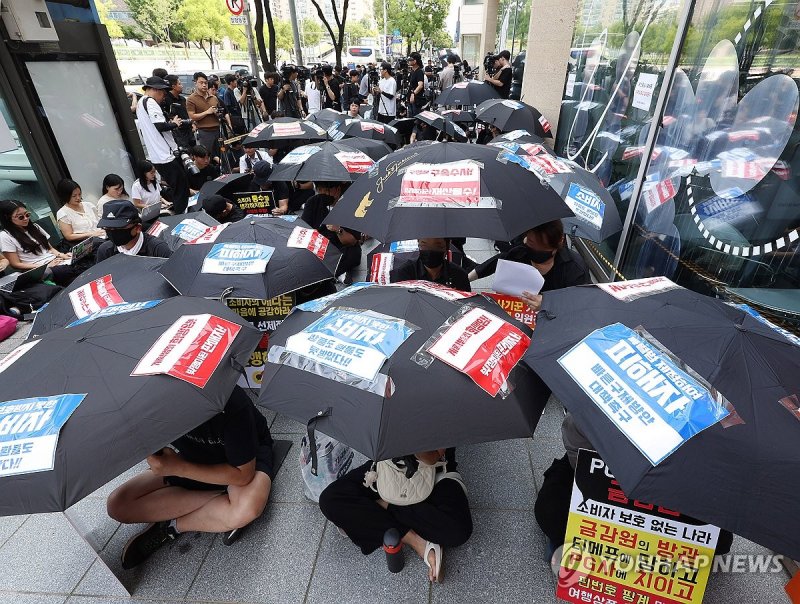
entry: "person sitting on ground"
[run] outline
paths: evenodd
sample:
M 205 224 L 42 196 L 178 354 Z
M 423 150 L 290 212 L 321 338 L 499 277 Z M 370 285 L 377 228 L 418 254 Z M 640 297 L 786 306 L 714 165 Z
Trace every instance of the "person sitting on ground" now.
M 416 119 L 412 131 L 410 139 L 411 144 L 418 141 L 435 141 L 439 133 L 434 127 L 421 120 Z
M 361 261 L 361 250 L 360 243 L 362 234 L 354 230 L 326 223 L 325 221 L 330 211 L 346 189 L 349 183 L 335 182 L 314 182 L 315 195 L 306 200 L 301 217 L 302 220 L 317 230 L 332 242 L 342 253 L 342 258 L 337 268 L 336 277 L 359 266 Z
M 166 209 L 170 208 L 172 204 L 162 197 L 162 193 L 161 178 L 153 164 L 150 161 L 142 160 L 137 163 L 137 179 L 133 184 L 131 194 L 131 200 L 135 207 L 142 209 L 153 204 L 160 203 L 162 208 Z
M 349 103 L 348 110 L 346 115 L 346 119 L 355 119 L 360 120 L 361 118 L 360 112 L 361 104 L 358 100 L 354 100 Z
M 196 174 L 189 173 L 188 177 L 190 192 L 192 195 L 198 192 L 203 184 L 220 176 L 220 161 L 218 157 L 211 157 L 208 150 L 205 146 L 197 144 L 190 149 L 190 155 L 198 171 Z
M 108 201 L 115 199 L 129 199 L 129 195 L 125 188 L 125 183 L 121 176 L 112 173 L 106 175 L 102 182 L 102 195 L 97 202 L 96 207 L 98 217 L 102 214 L 102 209 L 104 204 Z
M 244 151 L 241 140 L 234 141 L 228 146 L 224 148 L 222 157 L 224 161 L 222 167 L 225 173 L 240 173 L 239 162 L 244 153 Z
M 287 183 L 280 181 L 273 182 L 269 180 L 272 170 L 272 165 L 266 161 L 257 161 L 253 167 L 253 178 L 251 184 L 251 188 L 255 190 L 268 191 L 271 193 L 273 206 L 272 214 L 278 216 L 289 213 L 289 201 L 291 193 Z
M 490 124 L 485 124 L 483 129 L 481 129 L 476 141 L 477 144 L 487 144 L 495 138 L 501 134 L 501 130 L 495 126 Z
M 418 465 L 433 465 L 444 461 L 446 465 L 437 467 L 436 472 L 445 474 L 435 484 L 429 496 L 421 502 L 403 506 L 389 504 L 365 484 L 366 474 L 371 470 L 373 461 L 369 461 L 334 481 L 320 494 L 319 503 L 322 513 L 362 550 L 364 555 L 369 555 L 383 545 L 385 532 L 393 528 L 399 532 L 403 544 L 410 546 L 428 565 L 428 579 L 432 582 L 443 582 L 442 547 L 456 547 L 466 543 L 472 533 L 473 525 L 469 504 L 463 483 L 457 473 L 454 449 L 441 449 L 397 459 L 418 471 Z
M 100 262 L 119 253 L 131 255 L 168 258 L 171 254 L 171 250 L 166 242 L 143 231 L 141 216 L 131 200 L 114 200 L 106 203 L 103 208 L 103 214 L 98 224 L 104 229 L 108 240 L 101 244 L 97 251 L 96 262 Z
M 205 198 L 202 203 L 203 210 L 210 216 L 222 224 L 236 222 L 246 217 L 245 212 L 234 202 L 220 195 L 212 195 Z
M 470 293 L 471 287 L 467 272 L 461 267 L 447 259 L 449 244 L 448 239 L 438 238 L 422 238 L 418 240 L 419 250 L 418 260 L 405 262 L 390 271 L 390 283 L 411 280 L 426 280 Z
M 469 274 L 470 281 L 494 274 L 499 259 L 530 264 L 542 274 L 544 281 L 541 292 L 590 283 L 590 275 L 584 262 L 578 253 L 565 247 L 565 237 L 561 220 L 554 220 L 535 227 L 526 232 L 522 243 L 496 255 L 475 267 Z M 521 297 L 535 311 L 541 306 L 541 295 L 525 291 Z
M 314 195 L 313 182 L 292 181 L 290 188 L 290 193 L 288 209 L 290 213 L 294 213 L 301 211 L 306 201 Z
M 252 172 L 255 164 L 260 161 L 266 161 L 273 164 L 272 158 L 266 153 L 260 149 L 250 146 L 244 145 L 244 154 L 239 161 L 239 172 L 243 174 L 245 173 Z
M 80 186 L 75 181 L 68 179 L 63 179 L 56 184 L 56 193 L 62 205 L 56 215 L 58 226 L 67 245 L 71 246 L 92 237 L 105 238 L 105 232 L 97 226 L 99 216 L 94 205 L 82 201 L 82 192 Z
M 81 272 L 78 268 L 70 265 L 72 254 L 59 252 L 49 244 L 49 234 L 31 220 L 31 215 L 23 202 L 8 199 L 0 201 L 0 251 L 12 270 L 19 271 L 28 271 L 46 263 L 47 267 L 43 278 L 64 287 L 70 284 Z
M 266 506 L 274 476 L 273 466 L 272 439 L 266 419 L 256 408 L 242 388 L 236 385 L 222 412 L 176 440 L 173 445 L 147 457 L 148 469 L 117 488 L 108 498 L 107 509 L 110 518 L 126 524 L 147 522 L 151 524 L 127 543 L 122 554 L 122 566 L 126 569 L 134 568 L 165 544 L 185 532 L 226 533 L 225 542 L 232 541 L 235 533 L 261 516 Z

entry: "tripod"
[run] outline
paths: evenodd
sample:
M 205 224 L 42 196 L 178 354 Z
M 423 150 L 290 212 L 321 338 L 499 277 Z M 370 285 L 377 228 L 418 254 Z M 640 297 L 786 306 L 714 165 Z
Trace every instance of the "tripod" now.
M 246 94 L 245 115 L 246 122 L 248 126 L 248 131 L 255 127 L 257 125 L 261 123 L 261 116 L 257 106 L 256 105 L 254 96 L 255 91 L 249 86 L 244 94 Z

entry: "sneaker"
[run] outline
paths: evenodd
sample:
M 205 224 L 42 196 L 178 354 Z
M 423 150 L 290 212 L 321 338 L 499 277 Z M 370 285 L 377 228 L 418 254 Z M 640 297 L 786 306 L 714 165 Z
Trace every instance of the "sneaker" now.
M 124 548 L 121 559 L 123 569 L 131 569 L 142 563 L 167 542 L 175 539 L 176 535 L 169 529 L 169 523 L 165 521 L 150 524 L 147 528 L 130 539 Z

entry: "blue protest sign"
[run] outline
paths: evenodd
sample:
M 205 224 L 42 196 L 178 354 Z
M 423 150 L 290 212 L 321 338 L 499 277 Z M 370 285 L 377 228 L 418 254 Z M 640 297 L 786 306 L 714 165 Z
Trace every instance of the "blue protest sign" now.
M 769 327 L 786 338 L 787 340 L 800 347 L 800 338 L 794 334 L 771 322 L 765 318 L 754 309 L 746 304 L 733 304 L 733 306 L 743 311 Z
M 703 384 L 678 366 L 669 356 L 652 345 L 636 332 L 618 322 L 591 333 L 558 360 L 559 364 L 626 437 L 656 466 L 690 438 L 727 416 L 730 412 L 721 405 Z
M 598 230 L 602 228 L 605 206 L 605 202 L 591 190 L 576 183 L 571 183 L 565 201 L 577 218 L 587 223 Z
M 274 252 L 273 247 L 255 243 L 216 243 L 205 257 L 201 270 L 202 273 L 221 274 L 259 274 L 264 273 L 268 262 Z
M 353 293 L 361 289 L 375 285 L 375 283 L 369 282 L 357 282 L 341 291 L 313 300 L 295 306 L 295 309 L 310 312 L 319 312 L 323 310 L 336 300 Z
M 159 304 L 162 300 L 155 300 L 139 302 L 126 303 L 109 306 L 97 312 L 74 321 L 66 326 L 68 328 L 104 317 L 117 315 L 151 308 Z
M 87 394 L 62 394 L 0 402 L 0 477 L 53 470 L 55 453 L 60 430 Z

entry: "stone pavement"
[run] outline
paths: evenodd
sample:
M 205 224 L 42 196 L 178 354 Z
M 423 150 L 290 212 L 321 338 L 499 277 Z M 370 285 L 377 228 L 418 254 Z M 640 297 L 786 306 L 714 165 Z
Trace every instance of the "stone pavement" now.
M 123 526 L 106 517 L 105 498 L 114 487 L 141 469 L 142 463 L 72 507 L 67 514 L 85 532 L 104 560 L 138 601 L 156 602 L 329 603 L 368 603 L 386 601 L 401 603 L 555 603 L 555 581 L 544 559 L 546 540 L 533 519 L 533 506 L 543 473 L 555 457 L 564 455 L 559 432 L 564 409 L 556 399 L 550 400 L 533 438 L 459 447 L 460 470 L 468 487 L 475 528 L 472 538 L 462 547 L 444 550 L 445 583 L 430 586 L 423 561 L 406 552 L 406 568 L 397 575 L 389 574 L 381 551 L 365 557 L 324 518 L 316 505 L 304 498 L 297 458 L 303 426 L 266 411 L 274 438 L 288 439 L 295 443 L 277 476 L 266 512 L 234 546 L 226 547 L 217 535 L 186 534 L 154 555 L 149 561 L 133 571 L 123 571 L 118 563 L 122 547 L 139 526 Z M 64 514 L 37 515 L 0 518 L 0 604 L 93 604 L 126 602 L 128 597 L 92 549 L 80 538 Z M 783 570 L 777 573 L 712 575 L 704 602 L 711 604 L 778 604 L 789 601 L 782 588 L 789 576 Z M 0 344 L 0 358 L 22 343 L 29 327 L 23 324 L 12 338 Z M 752 555 L 770 553 L 762 547 L 737 537 L 732 552 Z M 468 240 L 468 254 L 481 261 L 492 252 L 487 244 L 477 240 Z M 489 287 L 486 279 L 476 285 Z

